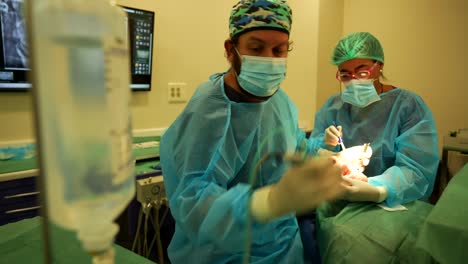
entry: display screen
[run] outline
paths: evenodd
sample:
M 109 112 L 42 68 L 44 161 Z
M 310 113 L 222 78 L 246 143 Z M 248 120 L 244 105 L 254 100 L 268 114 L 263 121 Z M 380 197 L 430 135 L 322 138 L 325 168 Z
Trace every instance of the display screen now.
M 131 65 L 132 81 L 131 88 L 135 90 L 151 90 L 152 67 L 153 47 L 154 24 L 155 12 L 144 10 L 122 6 L 123 10 L 127 13 L 128 35 L 129 39 L 131 58 Z
M 24 91 L 31 87 L 31 85 L 28 80 L 29 64 L 28 58 L 29 52 L 25 21 L 22 12 L 23 0 L 0 0 L 0 91 Z M 130 57 L 131 81 L 130 88 L 135 91 L 151 91 L 152 69 L 154 24 L 155 12 L 122 6 L 121 7 L 127 14 L 127 32 L 129 40 Z
M 26 31 L 24 18 L 22 14 L 22 10 L 23 0 L 0 0 L 0 85 L 0 90 L 24 90 L 31 87 L 31 85 L 28 81 L 27 76 L 29 70 L 28 53 L 29 55 L 28 43 L 26 36 Z

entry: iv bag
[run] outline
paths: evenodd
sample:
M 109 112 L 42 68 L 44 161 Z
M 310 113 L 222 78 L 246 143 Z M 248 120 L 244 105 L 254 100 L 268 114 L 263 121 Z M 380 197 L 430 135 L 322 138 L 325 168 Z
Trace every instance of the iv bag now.
M 32 46 L 33 70 L 33 87 L 35 96 L 41 163 L 41 174 L 45 177 L 46 199 L 48 214 L 52 222 L 65 228 L 78 231 L 78 236 L 87 252 L 101 252 L 110 248 L 118 227 L 112 222 L 125 208 L 134 195 L 134 163 L 131 146 L 131 122 L 129 106 L 130 88 L 129 54 L 126 31 L 126 17 L 123 11 L 103 0 L 32 0 L 30 4 L 30 33 Z

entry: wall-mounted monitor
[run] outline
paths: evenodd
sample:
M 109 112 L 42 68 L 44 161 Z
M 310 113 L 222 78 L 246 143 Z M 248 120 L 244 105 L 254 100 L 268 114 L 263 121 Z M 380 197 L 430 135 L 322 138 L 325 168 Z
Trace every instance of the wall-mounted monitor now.
M 26 38 L 26 33 L 25 22 L 22 13 L 23 0 L 0 0 L 0 91 L 23 91 L 32 86 L 28 81 L 27 74 L 29 70 L 28 56 L 29 52 L 28 47 L 28 42 Z
M 31 86 L 28 80 L 29 64 L 28 59 L 29 51 L 24 18 L 22 12 L 24 0 L 0 0 L 0 91 L 27 91 Z M 154 24 L 155 12 L 130 7 L 120 6 L 127 14 L 127 31 L 129 39 L 131 79 L 130 88 L 134 91 L 151 91 L 153 46 Z
M 147 91 L 151 90 L 153 48 L 154 25 L 155 13 L 152 11 L 144 10 L 125 6 L 121 6 L 127 14 L 128 36 L 129 38 L 131 62 L 131 88 L 134 90 L 140 90 Z

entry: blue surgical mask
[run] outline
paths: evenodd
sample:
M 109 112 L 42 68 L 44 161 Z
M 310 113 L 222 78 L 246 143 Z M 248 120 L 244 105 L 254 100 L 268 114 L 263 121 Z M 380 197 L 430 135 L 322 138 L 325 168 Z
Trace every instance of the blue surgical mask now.
M 345 84 L 345 91 L 341 93 L 341 97 L 343 101 L 358 107 L 363 108 L 382 99 L 380 97 L 377 93 L 375 88 L 373 84 L 374 80 L 370 79 L 366 80 L 361 80 L 353 79 Z
M 240 73 L 237 77 L 239 84 L 243 89 L 252 94 L 261 97 L 267 97 L 273 95 L 278 90 L 280 85 L 285 78 L 286 70 L 286 58 L 261 57 L 255 56 L 240 55 L 242 63 Z

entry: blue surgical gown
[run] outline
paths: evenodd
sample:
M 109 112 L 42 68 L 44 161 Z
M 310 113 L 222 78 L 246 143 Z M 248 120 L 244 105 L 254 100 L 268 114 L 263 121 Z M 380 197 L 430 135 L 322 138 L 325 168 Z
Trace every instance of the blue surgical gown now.
M 172 263 L 241 263 L 244 254 L 247 223 L 248 201 L 253 189 L 277 182 L 285 170 L 285 165 L 277 159 L 267 159 L 258 171 L 255 188 L 249 186 L 248 179 L 260 157 L 268 153 L 278 153 L 293 152 L 302 146 L 310 152 L 317 147 L 313 141 L 305 141 L 305 133 L 298 128 L 297 108 L 281 89 L 267 101 L 259 103 L 237 103 L 229 100 L 224 91 L 224 73 L 212 75 L 210 80 L 200 85 L 183 111 L 163 135 L 160 147 L 160 156 L 166 190 L 169 200 L 171 210 L 176 222 L 175 233 L 168 249 L 169 257 Z M 252 222 L 252 243 L 249 263 L 303 263 L 303 247 L 295 215 L 291 214 L 265 224 Z
M 364 172 L 369 178 L 369 183 L 374 186 L 385 186 L 388 191 L 388 196 L 384 203 L 390 207 L 423 198 L 429 197 L 432 192 L 439 162 L 438 141 L 434 120 L 430 110 L 420 97 L 413 93 L 399 88 L 396 88 L 387 92 L 380 94 L 381 100 L 374 103 L 364 108 L 359 108 L 348 103 L 342 101 L 339 94 L 329 98 L 321 109 L 316 113 L 314 129 L 311 136 L 323 140 L 324 130 L 331 125 L 335 123 L 342 126 L 343 140 L 344 144 L 349 147 L 366 143 L 371 143 L 373 154 L 369 163 Z

